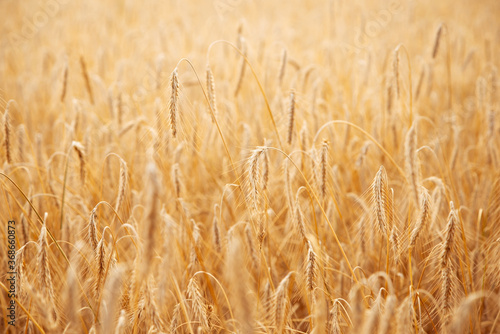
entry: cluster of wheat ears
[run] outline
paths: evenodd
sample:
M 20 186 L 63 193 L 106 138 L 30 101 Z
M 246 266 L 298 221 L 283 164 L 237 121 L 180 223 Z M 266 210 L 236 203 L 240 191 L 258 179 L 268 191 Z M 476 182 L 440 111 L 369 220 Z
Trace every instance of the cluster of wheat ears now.
M 74 1 L 60 6 L 34 36 L 9 44 L 8 34 L 0 36 L 0 102 L 3 107 L 1 136 L 0 209 L 2 245 L 0 261 L 2 330 L 17 333 L 500 333 L 500 140 L 497 56 L 500 49 L 500 28 L 487 9 L 464 3 L 458 8 L 404 1 L 373 37 L 363 27 L 383 2 L 368 8 L 363 1 L 292 2 L 290 9 L 261 1 L 200 4 L 201 12 L 195 6 L 178 2 L 164 4 L 151 0 L 142 6 L 128 2 Z M 8 325 L 7 223 L 16 220 L 16 325 Z M 17 2 L 6 1 L 0 6 L 14 14 L 1 29 L 22 29 L 24 11 Z M 354 42 L 358 16 L 365 34 L 362 47 Z M 210 18 L 206 26 L 194 23 L 204 13 Z M 499 14 L 499 5 L 489 1 L 491 14 Z M 90 23 L 93 14 L 100 23 Z

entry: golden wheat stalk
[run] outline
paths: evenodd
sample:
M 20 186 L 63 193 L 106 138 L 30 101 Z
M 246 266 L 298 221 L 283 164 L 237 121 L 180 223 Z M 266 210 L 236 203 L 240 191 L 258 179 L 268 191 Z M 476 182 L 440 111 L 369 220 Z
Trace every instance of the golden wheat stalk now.
M 178 77 L 177 68 L 175 68 L 171 75 L 171 94 L 169 107 L 170 111 L 170 121 L 171 125 L 172 137 L 176 138 L 177 132 L 177 127 L 178 109 L 179 81 Z
M 313 293 L 314 290 L 316 286 L 317 259 L 316 261 L 317 256 L 310 241 L 308 241 L 308 253 L 307 257 L 306 278 L 306 286 L 309 292 Z
M 295 94 L 293 90 L 290 93 L 289 109 L 288 114 L 288 123 L 287 142 L 290 146 L 291 145 L 293 137 L 293 133 L 295 114 Z
M 281 60 L 281 63 L 278 78 L 278 86 L 281 86 L 283 79 L 285 75 L 286 68 L 287 62 L 287 50 L 285 49 L 283 49 Z
M 276 330 L 276 333 L 283 333 L 289 319 L 290 305 L 290 290 L 294 283 L 294 272 L 291 272 L 285 276 L 280 283 L 275 293 L 274 302 L 274 314 Z
M 396 264 L 399 263 L 400 257 L 400 239 L 398 231 L 396 225 L 393 225 L 389 240 L 390 242 L 394 258 L 394 261 Z
M 409 246 L 414 247 L 419 236 L 429 223 L 431 212 L 430 196 L 426 188 L 421 187 L 420 197 L 421 201 L 420 210 L 419 216 L 416 224 L 410 236 L 410 241 Z
M 445 327 L 449 319 L 450 314 L 451 310 L 452 279 L 451 264 L 445 264 L 441 271 L 441 298 L 440 303 L 441 311 L 442 317 L 443 315 L 442 327 Z
M 441 36 L 442 34 L 443 24 L 440 24 L 436 33 L 436 35 L 432 51 L 432 57 L 433 59 L 436 58 L 439 47 Z
M 77 154 L 79 159 L 80 165 L 80 179 L 83 186 L 85 184 L 86 172 L 86 158 L 85 149 L 83 145 L 79 142 L 73 141 L 72 146 Z
M 262 179 L 259 170 L 259 158 L 266 152 L 266 147 L 259 147 L 252 151 L 252 155 L 250 157 L 248 161 L 248 169 L 247 174 L 251 189 L 251 196 L 255 208 L 258 208 L 259 198 L 259 194 L 262 189 Z
M 89 77 L 86 64 L 84 59 L 83 56 L 80 56 L 80 62 L 83 78 L 84 78 L 85 86 L 91 102 L 91 104 L 94 104 L 94 98 L 90 80 Z
M 206 72 L 207 74 L 207 84 L 206 82 L 210 106 L 214 114 L 210 113 L 213 121 L 214 121 L 213 117 L 217 117 L 217 109 L 216 98 L 215 83 L 213 74 L 211 69 L 209 65 L 207 64 Z
M 189 280 L 187 288 L 187 296 L 191 301 L 191 303 L 195 321 L 200 321 L 202 325 L 203 330 L 208 331 L 210 327 L 208 319 L 206 316 L 207 314 L 206 309 L 206 305 L 196 278 L 195 276 Z
M 4 144 L 7 163 L 11 164 L 12 162 L 12 158 L 11 137 L 11 128 L 9 112 L 10 100 L 9 102 L 4 113 L 3 121 L 4 125 Z
M 37 245 L 38 245 L 37 264 L 37 274 L 39 285 L 42 291 L 44 291 L 48 302 L 49 302 L 52 306 L 55 300 L 55 297 L 52 278 L 50 270 L 47 237 L 47 231 L 45 223 L 46 217 L 44 220 L 44 224 L 41 229 L 40 232 Z
M 218 216 L 217 216 L 219 209 L 219 205 L 215 203 L 214 208 L 213 228 L 213 240 L 216 247 L 217 252 L 221 253 L 222 247 L 221 242 L 221 238 L 218 221 Z
M 328 319 L 327 330 L 327 334 L 342 334 L 341 330 L 339 318 L 339 311 L 338 304 L 339 302 L 335 300 L 331 309 L 330 310 Z
M 392 323 L 396 308 L 397 308 L 397 298 L 395 295 L 391 294 L 391 295 L 387 296 L 384 309 L 384 312 L 380 320 L 379 330 L 378 332 L 379 334 L 383 334 L 390 333 L 391 327 L 391 323 Z
M 234 91 L 234 97 L 237 97 L 241 89 L 245 73 L 246 65 L 246 61 L 244 57 L 241 57 L 240 63 L 239 70 L 238 78 L 235 90 Z M 242 51 L 244 56 L 246 57 L 246 43 L 245 39 L 241 36 L 239 36 L 238 41 L 239 42 L 241 46 L 237 48 L 242 49 Z
M 101 291 L 103 286 L 105 282 L 106 264 L 106 249 L 104 241 L 104 235 L 99 242 L 97 246 L 95 257 L 95 264 L 96 272 L 94 290 L 94 294 L 96 301 L 99 301 L 101 295 Z
M 262 171 L 262 191 L 264 191 L 267 189 L 269 180 L 269 163 L 270 165 L 269 159 L 268 152 L 269 151 L 265 150 L 262 155 L 263 160 Z
M 327 178 L 328 156 L 328 142 L 327 140 L 323 140 L 320 157 L 319 172 L 320 178 L 319 176 L 320 182 L 320 194 L 321 198 L 325 198 L 326 194 L 327 186 Z
M 89 222 L 87 226 L 87 239 L 93 251 L 97 251 L 98 240 L 97 233 L 97 219 L 96 208 L 94 208 L 91 212 Z
M 115 211 L 118 212 L 121 207 L 125 197 L 125 194 L 128 182 L 128 171 L 127 164 L 124 160 L 120 158 L 120 169 L 119 186 L 118 191 L 115 208 Z
M 410 128 L 406 135 L 404 147 L 405 157 L 405 165 L 407 177 L 408 181 L 409 180 L 414 200 L 414 204 L 417 205 L 420 203 L 418 190 L 420 181 L 419 180 L 419 165 L 417 151 L 416 147 L 417 143 L 416 122 Z
M 391 204 L 391 201 L 388 188 L 388 184 L 387 175 L 384 167 L 381 166 L 375 177 L 372 187 L 372 194 L 374 209 L 376 225 L 378 230 L 382 236 L 386 236 L 388 228 L 388 209 Z
M 67 90 L 68 74 L 68 63 L 66 62 L 64 67 L 63 74 L 63 78 L 62 89 L 60 99 L 61 102 L 64 102 Z
M 256 247 L 255 249 L 253 238 L 253 234 L 251 226 L 248 222 L 245 227 L 245 231 L 246 241 L 248 248 L 249 253 L 252 261 L 253 266 L 256 270 L 259 266 L 259 262 L 260 262 L 258 257 Z M 261 231 L 260 231 L 260 233 L 265 233 Z M 259 240 L 260 243 L 263 240 Z
M 458 219 L 457 219 L 455 211 L 453 202 L 450 202 L 450 211 L 447 224 L 445 231 L 444 238 L 441 244 L 441 252 L 439 256 L 441 267 L 444 268 L 447 266 L 450 260 L 451 253 L 454 246 L 455 240 L 454 242 L 455 231 Z
M 307 242 L 306 229 L 303 218 L 303 214 L 301 210 L 298 195 L 296 199 L 294 217 L 295 225 L 304 243 L 306 243 Z
M 396 90 L 396 96 L 398 100 L 400 96 L 399 76 L 399 47 L 395 49 L 393 55 L 393 62 L 392 64 L 393 68 L 393 72 Z
M 22 124 L 18 126 L 17 131 L 17 144 L 18 158 L 20 162 L 24 162 L 26 160 L 25 151 L 25 143 L 26 141 L 25 137 L 26 131 L 25 126 Z
M 155 163 L 151 161 L 147 166 L 146 175 L 147 185 L 146 189 L 147 193 L 147 203 L 145 215 L 144 234 L 144 242 L 142 246 L 142 261 L 141 272 L 142 278 L 146 277 L 150 270 L 151 262 L 153 259 L 156 237 L 158 222 L 158 216 L 159 210 L 158 205 L 158 201 L 160 190 L 160 185 L 158 171 Z

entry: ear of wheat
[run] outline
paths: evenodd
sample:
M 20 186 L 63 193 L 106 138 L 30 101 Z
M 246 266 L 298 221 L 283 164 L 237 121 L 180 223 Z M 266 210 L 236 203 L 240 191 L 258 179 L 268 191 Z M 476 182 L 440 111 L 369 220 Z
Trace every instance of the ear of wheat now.
M 436 35 L 433 47 L 432 54 L 432 58 L 436 58 L 438 52 L 441 36 L 442 34 L 443 24 L 440 24 L 436 33 Z
M 392 201 L 389 193 L 387 175 L 384 167 L 381 166 L 375 177 L 372 187 L 373 191 L 372 199 L 373 203 L 373 207 L 375 218 L 376 226 L 378 230 L 382 236 L 386 236 L 388 228 L 388 216 L 391 210 Z
M 291 145 L 293 137 L 293 132 L 295 116 L 295 95 L 294 91 L 291 91 L 290 96 L 289 108 L 288 117 L 288 127 L 287 142 L 290 146 Z
M 169 109 L 170 109 L 170 118 L 172 137 L 176 138 L 177 132 L 177 127 L 178 107 L 179 85 L 179 81 L 178 77 L 177 68 L 175 68 L 171 75 L 171 93 Z
M 12 163 L 12 158 L 11 137 L 11 131 L 12 133 L 10 121 L 9 110 L 10 100 L 9 102 L 6 109 L 4 113 L 3 121 L 4 129 L 4 144 L 7 163 Z

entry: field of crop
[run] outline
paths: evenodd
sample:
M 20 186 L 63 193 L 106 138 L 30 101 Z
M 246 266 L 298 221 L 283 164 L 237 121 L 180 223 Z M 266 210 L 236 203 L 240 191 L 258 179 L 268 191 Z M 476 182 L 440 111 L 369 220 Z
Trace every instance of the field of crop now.
M 166 1 L 1 0 L 0 5 L 0 243 L 0 333 L 336 333 L 487 333 L 500 333 L 500 39 L 500 1 L 333 0 L 281 1 L 248 0 Z

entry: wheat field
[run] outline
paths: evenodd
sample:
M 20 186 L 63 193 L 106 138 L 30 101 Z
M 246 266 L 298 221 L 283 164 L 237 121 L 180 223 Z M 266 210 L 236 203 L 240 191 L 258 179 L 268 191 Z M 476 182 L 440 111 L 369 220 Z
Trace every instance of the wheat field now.
M 4 0 L 0 2 L 0 141 L 0 236 L 1 333 L 433 333 L 500 333 L 500 100 L 499 96 L 500 8 L 499 1 L 319 0 L 281 2 L 257 0 L 161 1 Z

